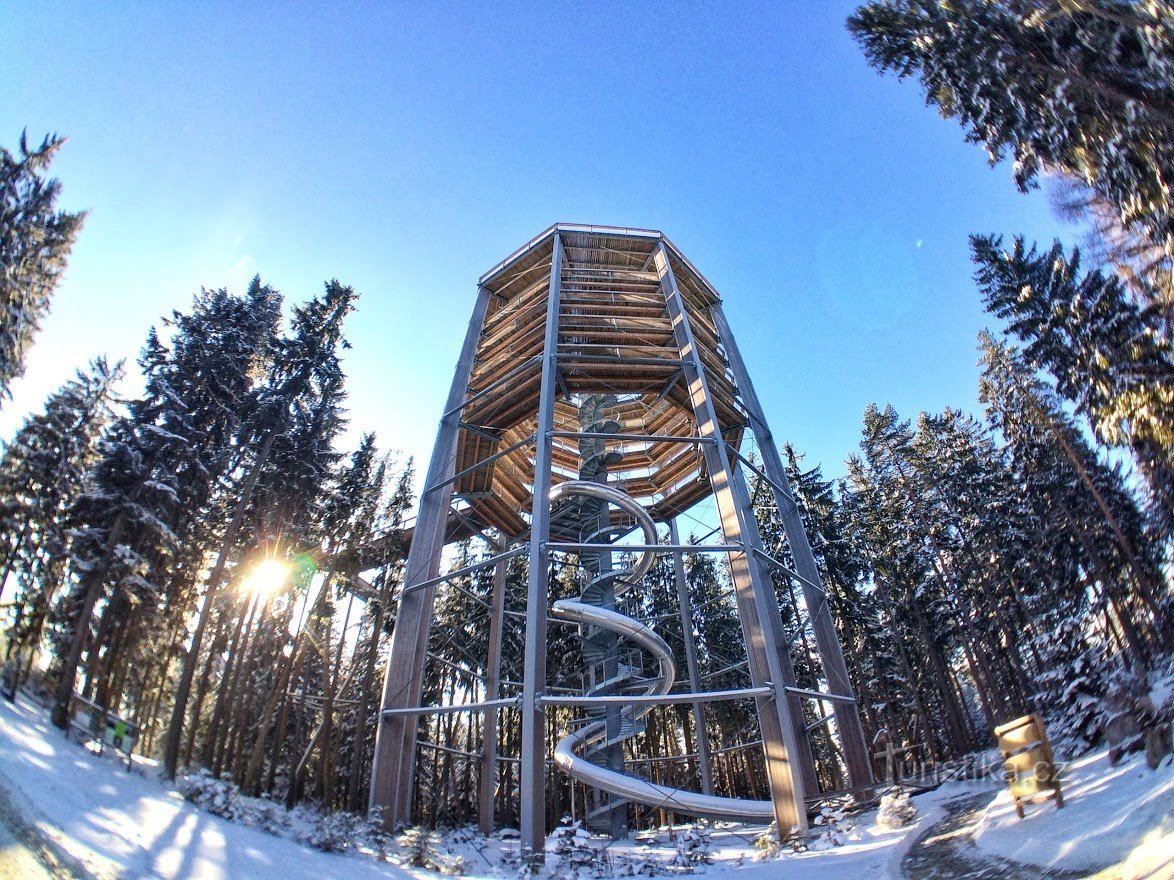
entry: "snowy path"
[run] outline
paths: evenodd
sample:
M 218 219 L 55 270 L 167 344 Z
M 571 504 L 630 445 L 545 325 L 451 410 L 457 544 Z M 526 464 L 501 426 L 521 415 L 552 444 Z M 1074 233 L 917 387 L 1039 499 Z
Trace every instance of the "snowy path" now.
M 32 849 L 16 837 L 8 827 L 0 823 L 0 880 L 59 880 L 66 875 L 59 874 L 55 876 L 46 869 Z
M 1053 869 L 1036 868 L 981 853 L 974 844 L 973 833 L 983 812 L 992 800 L 992 792 L 960 798 L 945 805 L 947 817 L 929 828 L 912 846 L 902 862 L 902 871 L 909 880 L 1016 880 L 1081 880 L 1089 875 Z
M 181 880 L 283 880 L 345 876 L 351 880 L 407 880 L 414 875 L 391 864 L 329 854 L 216 818 L 186 803 L 177 792 L 161 788 L 158 783 L 119 770 L 113 762 L 87 753 L 49 726 L 42 712 L 25 703 L 15 705 L 0 704 L 0 785 L 57 850 L 80 863 L 87 874 L 99 878 Z

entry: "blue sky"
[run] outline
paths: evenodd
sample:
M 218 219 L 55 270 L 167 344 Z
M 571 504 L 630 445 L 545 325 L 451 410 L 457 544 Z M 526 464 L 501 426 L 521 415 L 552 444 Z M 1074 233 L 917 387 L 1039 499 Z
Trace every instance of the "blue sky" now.
M 291 300 L 304 300 L 335 276 L 364 295 L 348 329 L 352 434 L 375 429 L 382 443 L 426 461 L 480 273 L 556 221 L 661 228 L 717 287 L 776 433 L 836 475 L 858 444 L 861 412 L 869 402 L 891 403 L 908 418 L 921 409 L 976 408 L 975 333 L 988 324 L 971 278 L 966 236 L 972 232 L 1022 233 L 1042 240 L 1077 234 L 1052 218 L 1044 194 L 1019 195 L 1006 167 L 989 169 L 983 149 L 963 142 L 961 128 L 925 107 L 919 85 L 875 74 L 842 26 L 854 3 L 783 1 L 769 4 L 613 3 L 341 3 L 326 11 L 310 4 L 246 3 L 7 4 L 0 8 L 1 143 L 11 148 L 26 125 L 33 140 L 52 130 L 71 137 L 52 170 L 64 182 L 63 206 L 91 212 L 22 380 L 0 413 L 0 436 L 7 436 L 72 370 L 97 353 L 134 358 L 150 325 L 204 286 L 241 288 L 257 271 Z

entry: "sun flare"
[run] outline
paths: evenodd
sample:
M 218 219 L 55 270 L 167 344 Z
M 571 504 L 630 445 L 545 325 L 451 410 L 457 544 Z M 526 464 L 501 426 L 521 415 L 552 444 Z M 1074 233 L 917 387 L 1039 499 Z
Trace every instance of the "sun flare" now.
M 287 564 L 274 559 L 266 559 L 256 565 L 242 582 L 241 587 L 242 591 L 260 596 L 266 596 L 282 587 L 287 579 L 289 568 Z

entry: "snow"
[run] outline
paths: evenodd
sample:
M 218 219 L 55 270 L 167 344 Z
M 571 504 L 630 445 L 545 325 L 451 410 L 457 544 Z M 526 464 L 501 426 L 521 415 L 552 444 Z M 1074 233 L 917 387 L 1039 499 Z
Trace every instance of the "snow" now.
M 23 812 L 36 818 L 41 833 L 92 876 L 178 880 L 308 880 L 344 874 L 351 880 L 435 880 L 437 873 L 413 867 L 403 842 L 395 854 L 404 865 L 361 855 L 325 853 L 291 839 L 223 819 L 186 802 L 178 791 L 140 773 L 127 774 L 124 763 L 96 755 L 65 739 L 48 723 L 43 709 L 23 700 L 16 705 L 0 702 L 0 785 Z M 848 877 L 858 880 L 882 880 L 900 876 L 896 866 L 915 835 L 937 817 L 933 803 L 951 795 L 941 792 L 916 799 L 923 815 L 912 826 L 891 831 L 875 827 L 875 812 L 855 818 L 856 828 L 845 830 L 846 845 L 822 851 L 815 845 L 807 852 L 759 860 L 752 841 L 764 829 L 719 825 L 709 832 L 705 848 L 710 863 L 694 862 L 697 873 L 728 875 L 728 880 L 826 880 Z M 432 842 L 440 857 L 431 860 L 465 877 L 516 877 L 516 836 L 502 833 L 488 839 L 463 830 Z M 611 863 L 619 874 L 645 866 L 662 873 L 683 871 L 681 855 L 692 841 L 687 829 L 678 829 L 614 845 L 594 838 L 585 844 L 602 850 L 596 861 Z M 561 875 L 560 862 L 557 836 L 551 835 L 547 872 Z
M 344 834 L 352 833 L 345 817 L 316 822 L 306 809 L 287 812 L 271 802 L 248 799 L 228 805 L 232 822 L 185 801 L 179 791 L 147 775 L 152 767 L 141 761 L 131 774 L 115 755 L 99 756 L 68 740 L 48 724 L 44 709 L 23 699 L 18 705 L 0 702 L 0 807 L 18 810 L 65 861 L 84 868 L 84 876 L 125 880 L 313 880 L 338 875 L 353 880 L 437 880 L 440 872 L 475 878 L 518 877 L 517 835 L 502 831 L 488 839 L 469 829 L 399 838 L 390 848 L 387 860 L 368 852 L 327 853 L 305 843 L 335 820 Z M 665 829 L 614 845 L 571 828 L 555 832 L 548 842 L 547 866 L 539 877 L 588 878 L 636 874 L 702 873 L 716 880 L 885 880 L 901 877 L 900 861 L 913 842 L 945 813 L 941 805 L 952 798 L 990 790 L 990 782 L 949 784 L 911 800 L 918 812 L 911 825 L 889 829 L 878 826 L 876 812 L 845 816 L 831 815 L 807 851 L 763 858 L 753 843 L 763 828 L 719 823 L 711 827 Z M 1017 825 L 1009 799 L 1000 794 L 982 820 L 982 847 L 998 854 L 1032 861 L 1086 859 L 1091 866 L 1105 864 L 1103 846 L 1125 856 L 1150 833 L 1149 847 L 1169 845 L 1171 770 L 1168 766 L 1151 775 L 1136 759 L 1111 771 L 1102 755 L 1075 764 L 1065 792 L 1071 801 L 1057 822 L 1055 806 L 1029 807 L 1028 819 Z M 1129 812 L 1135 799 L 1143 803 L 1141 810 Z M 217 810 L 224 806 L 209 786 Z
M 1134 754 L 1114 768 L 1109 766 L 1107 750 L 1101 750 L 1069 763 L 1062 771 L 1061 783 L 1065 806 L 1059 810 L 1051 799 L 1025 804 L 1025 819 L 1017 818 L 1009 791 L 1002 790 L 980 818 L 975 835 L 977 847 L 985 853 L 1045 867 L 1061 866 L 1071 870 L 1098 870 L 1124 861 L 1141 873 L 1174 863 L 1174 760 L 1169 756 L 1155 772 L 1148 769 L 1142 755 Z
M 56 846 L 93 876 L 126 880 L 161 878 L 168 880 L 292 880 L 333 876 L 344 870 L 349 880 L 407 880 L 413 874 L 387 863 L 335 856 L 220 819 L 185 802 L 179 792 L 122 769 L 125 765 L 91 754 L 80 746 L 66 741 L 47 721 L 43 711 L 23 702 L 16 706 L 4 702 L 0 715 L 0 782 L 21 812 L 41 817 L 34 823 Z

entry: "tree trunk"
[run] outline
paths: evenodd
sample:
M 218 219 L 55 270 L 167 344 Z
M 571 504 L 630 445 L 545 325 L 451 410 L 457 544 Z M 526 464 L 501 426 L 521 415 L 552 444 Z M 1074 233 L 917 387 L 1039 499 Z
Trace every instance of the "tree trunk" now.
M 127 513 L 120 512 L 109 530 L 101 566 L 90 577 L 82 607 L 79 612 L 76 627 L 69 651 L 64 661 L 56 691 L 51 720 L 56 727 L 67 731 L 70 723 L 69 706 L 73 693 L 78 666 L 89 635 L 89 625 L 95 606 L 103 591 L 104 581 L 126 523 Z
M 266 436 L 258 453 L 257 458 L 242 485 L 241 494 L 225 534 L 215 563 L 210 575 L 204 603 L 199 615 L 189 651 L 184 657 L 180 680 L 178 684 L 172 716 L 169 724 L 164 759 L 164 775 L 173 781 L 176 775 L 180 742 L 188 701 L 203 638 L 213 603 L 224 576 L 228 558 L 239 534 L 248 504 L 276 437 L 276 429 L 271 429 Z

